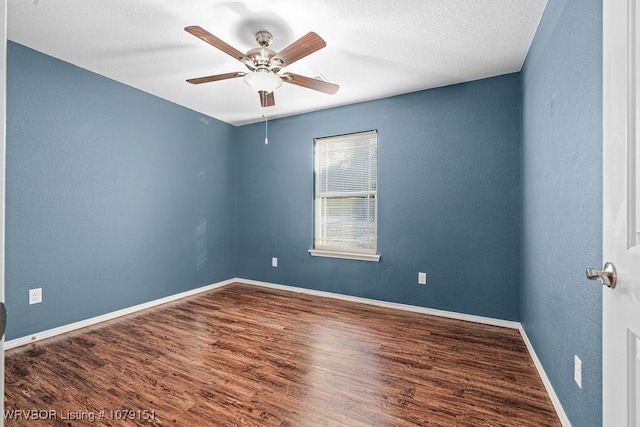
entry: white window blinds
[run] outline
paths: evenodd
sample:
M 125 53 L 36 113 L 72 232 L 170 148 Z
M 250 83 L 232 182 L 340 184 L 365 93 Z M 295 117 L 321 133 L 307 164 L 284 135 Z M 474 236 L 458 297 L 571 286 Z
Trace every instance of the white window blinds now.
M 314 249 L 342 252 L 369 253 L 376 254 L 377 246 L 377 200 L 377 131 L 371 131 L 354 134 L 315 139 L 315 200 Z

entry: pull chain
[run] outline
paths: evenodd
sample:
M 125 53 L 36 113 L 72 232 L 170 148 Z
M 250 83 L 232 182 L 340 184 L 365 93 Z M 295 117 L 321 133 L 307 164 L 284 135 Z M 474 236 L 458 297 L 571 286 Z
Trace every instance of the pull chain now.
M 266 115 L 266 111 L 263 110 L 263 111 L 262 115 L 265 120 L 265 139 L 264 141 L 265 145 L 268 145 L 268 116 Z

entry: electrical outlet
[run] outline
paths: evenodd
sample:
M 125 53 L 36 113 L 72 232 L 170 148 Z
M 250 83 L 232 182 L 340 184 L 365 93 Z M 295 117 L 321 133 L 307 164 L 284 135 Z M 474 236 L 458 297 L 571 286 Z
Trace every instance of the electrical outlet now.
M 427 277 L 426 273 L 422 272 L 419 272 L 418 275 L 418 284 L 422 285 L 426 285 L 427 281 Z
M 275 257 L 273 257 L 272 260 L 272 267 L 278 267 L 278 259 Z
M 35 289 L 30 289 L 29 292 L 29 305 L 34 304 L 43 302 L 42 301 L 42 288 L 39 288 Z
M 577 384 L 581 389 L 582 387 L 582 362 L 578 356 L 574 354 L 574 379 Z

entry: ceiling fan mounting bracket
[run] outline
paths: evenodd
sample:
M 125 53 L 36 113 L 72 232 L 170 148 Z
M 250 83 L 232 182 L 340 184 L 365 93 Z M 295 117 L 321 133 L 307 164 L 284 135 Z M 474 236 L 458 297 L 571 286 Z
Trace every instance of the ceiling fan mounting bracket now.
M 259 45 L 263 47 L 267 47 L 272 43 L 273 39 L 273 37 L 271 33 L 267 31 L 258 31 L 255 36 L 257 41 Z

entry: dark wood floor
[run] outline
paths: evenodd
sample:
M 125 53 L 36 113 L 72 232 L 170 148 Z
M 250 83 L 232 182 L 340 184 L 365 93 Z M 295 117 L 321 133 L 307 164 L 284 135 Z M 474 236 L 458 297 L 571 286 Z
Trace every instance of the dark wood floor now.
M 54 411 L 49 419 L 40 422 L 6 421 L 6 425 L 148 425 L 219 426 L 235 425 L 298 426 L 559 426 L 559 421 L 519 333 L 514 330 L 305 295 L 237 284 L 6 352 L 5 410 L 39 410 Z M 122 421 L 123 414 L 134 418 Z

